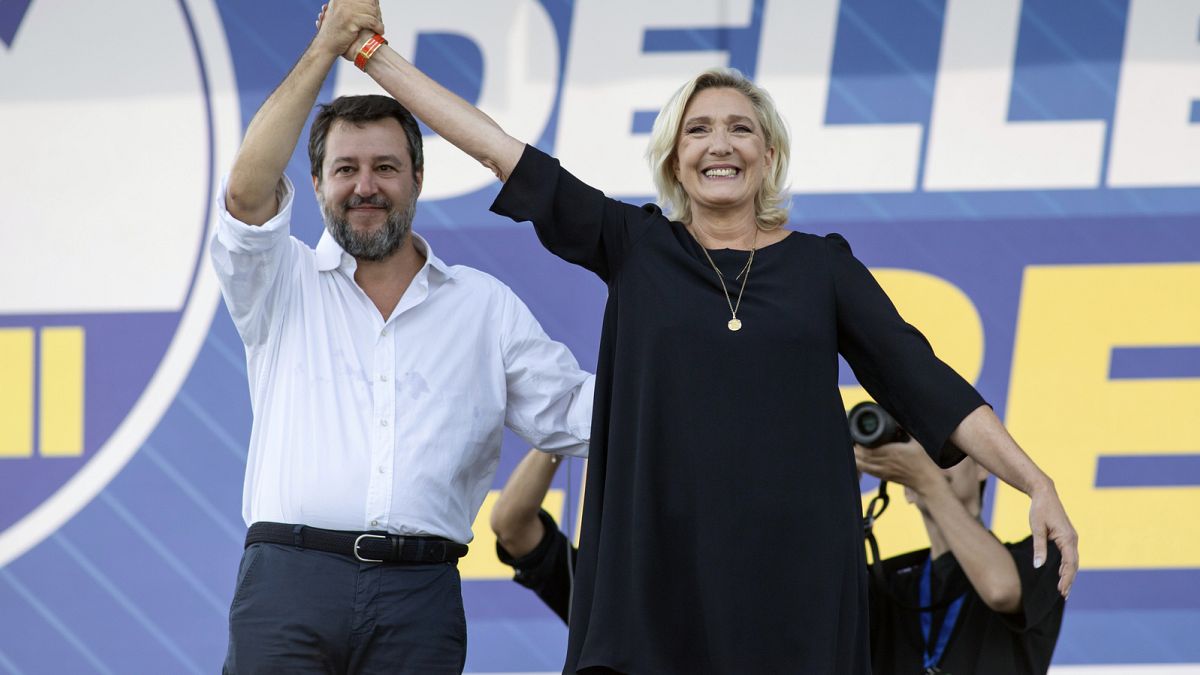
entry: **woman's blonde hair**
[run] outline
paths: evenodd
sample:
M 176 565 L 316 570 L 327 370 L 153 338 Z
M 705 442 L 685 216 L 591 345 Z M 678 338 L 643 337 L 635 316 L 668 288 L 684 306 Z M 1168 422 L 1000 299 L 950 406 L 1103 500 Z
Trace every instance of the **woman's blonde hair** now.
M 678 89 L 656 117 L 646 155 L 650 165 L 659 200 L 668 218 L 686 223 L 690 223 L 693 213 L 690 199 L 675 175 L 676 151 L 683 115 L 692 98 L 702 90 L 716 88 L 730 88 L 742 93 L 752 104 L 763 132 L 766 148 L 774 148 L 774 158 L 755 197 L 755 209 L 758 226 L 764 230 L 776 229 L 788 221 L 788 199 L 786 183 L 790 153 L 790 141 L 788 131 L 769 94 L 752 82 L 736 69 L 714 68 L 701 73 Z

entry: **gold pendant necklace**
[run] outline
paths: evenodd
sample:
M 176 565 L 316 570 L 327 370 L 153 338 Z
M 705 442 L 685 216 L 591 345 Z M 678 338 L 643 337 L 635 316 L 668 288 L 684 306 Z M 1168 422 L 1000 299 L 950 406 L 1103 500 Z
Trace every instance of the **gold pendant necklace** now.
M 705 247 L 693 233 L 693 237 L 700 246 L 701 250 L 715 272 L 724 294 L 731 313 L 731 319 L 727 324 L 728 329 L 733 332 L 739 331 L 742 327 L 742 321 L 736 317 L 746 285 L 756 250 L 758 227 L 756 226 L 749 259 L 735 279 L 742 278 L 742 283 L 735 305 L 728 292 L 722 274 Z

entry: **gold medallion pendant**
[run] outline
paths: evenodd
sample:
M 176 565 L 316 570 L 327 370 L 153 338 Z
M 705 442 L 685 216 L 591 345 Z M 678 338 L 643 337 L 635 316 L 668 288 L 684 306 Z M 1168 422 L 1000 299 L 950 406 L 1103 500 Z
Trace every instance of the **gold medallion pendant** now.
M 735 304 L 729 294 L 723 275 L 699 239 L 695 239 L 701 251 L 715 273 L 725 298 L 731 314 L 731 319 L 726 325 L 731 332 L 738 332 L 742 327 L 742 321 L 738 319 L 736 315 L 744 293 L 757 247 L 757 238 L 758 232 L 756 228 L 748 259 L 742 270 L 735 279 L 741 278 L 741 286 Z M 692 233 L 694 238 L 696 233 Z

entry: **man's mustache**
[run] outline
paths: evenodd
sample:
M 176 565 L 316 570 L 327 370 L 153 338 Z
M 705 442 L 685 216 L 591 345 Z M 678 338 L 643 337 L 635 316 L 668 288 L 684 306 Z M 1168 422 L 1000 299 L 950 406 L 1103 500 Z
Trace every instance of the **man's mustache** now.
M 343 203 L 343 209 L 356 208 L 365 206 L 376 207 L 391 210 L 392 204 L 389 200 L 381 195 L 376 194 L 369 197 L 363 197 L 354 195 Z

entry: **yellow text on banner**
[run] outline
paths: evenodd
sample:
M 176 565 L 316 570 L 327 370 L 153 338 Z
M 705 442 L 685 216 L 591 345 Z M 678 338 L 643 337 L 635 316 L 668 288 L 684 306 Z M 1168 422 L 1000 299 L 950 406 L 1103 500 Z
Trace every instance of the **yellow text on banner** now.
M 1200 487 L 1095 487 L 1098 456 L 1191 454 L 1200 451 L 1200 425 L 1195 424 L 1200 396 L 1200 378 L 1109 379 L 1113 348 L 1200 346 L 1200 264 L 1123 264 L 1031 267 L 1025 271 L 1005 423 L 1015 438 L 1054 482 L 1078 532 L 1082 567 L 1090 569 L 1200 567 L 1200 521 L 1191 517 L 1200 501 Z M 1027 498 L 1004 485 L 997 494 L 994 529 L 1002 539 L 1028 535 Z
M 0 332 L 0 458 L 23 458 L 32 456 L 34 419 L 34 332 L 32 328 L 2 328 Z
M 70 457 L 82 455 L 84 446 L 84 330 L 80 327 L 54 327 L 41 330 L 40 409 L 40 455 L 48 457 Z

